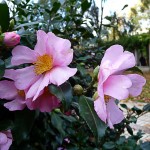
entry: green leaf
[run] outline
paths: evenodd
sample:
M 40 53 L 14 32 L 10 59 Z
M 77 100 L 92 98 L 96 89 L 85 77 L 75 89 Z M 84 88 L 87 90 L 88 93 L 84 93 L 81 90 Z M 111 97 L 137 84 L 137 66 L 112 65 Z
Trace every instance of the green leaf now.
M 13 126 L 13 122 L 10 120 L 2 120 L 4 121 L 0 121 L 0 131 L 4 130 L 8 130 L 12 128 Z
M 129 134 L 132 135 L 133 135 L 133 131 L 131 127 L 128 125 L 126 126 L 128 127 L 126 127 Z
M 72 100 L 73 96 L 72 95 L 72 85 L 71 87 L 70 83 L 67 82 L 59 86 L 51 85 L 53 84 L 49 85 L 49 89 L 50 93 L 51 93 L 61 100 L 66 110 L 70 107 Z
M 79 64 L 77 64 L 77 68 L 83 78 L 85 75 L 87 75 L 87 71 L 84 67 Z
M 1 4 L 0 2 L 0 25 L 2 28 L 2 32 L 6 32 L 9 26 L 9 9 L 6 3 L 5 2 L 4 0 Z
M 150 103 L 146 104 L 143 108 L 143 111 L 150 111 Z
M 3 62 L 0 58 L 0 80 L 3 76 L 5 71 L 5 65 L 4 60 Z
M 27 139 L 27 137 L 32 127 L 34 122 L 37 115 L 38 114 L 34 111 L 32 111 L 25 109 L 27 110 L 20 111 L 16 111 L 15 114 L 14 127 L 12 131 L 13 133 L 13 137 L 16 142 L 19 143 L 23 140 Z
M 51 122 L 54 128 L 56 128 L 64 138 L 65 134 L 63 127 L 63 123 L 64 123 L 60 116 L 57 114 L 57 113 L 53 112 L 51 114 Z
M 142 69 L 141 71 L 138 67 L 134 66 L 136 67 L 133 67 L 129 69 L 125 70 L 127 71 L 131 71 L 137 73 L 139 73 L 143 75 Z
M 126 109 L 128 109 L 127 105 L 125 104 L 120 104 L 121 106 L 122 107 Z
M 108 142 L 104 143 L 103 148 L 106 149 L 111 149 L 115 148 L 115 143 L 110 141 L 111 142 Z
M 124 5 L 125 6 L 121 9 L 124 10 L 127 6 L 128 8 L 128 4 Z
M 80 112 L 80 114 L 82 117 L 86 122 L 88 126 L 94 135 L 98 142 L 100 138 L 104 136 L 106 128 L 106 126 L 104 122 L 102 121 L 101 120 L 97 115 L 94 109 L 94 105 L 93 100 L 90 100 L 92 99 L 84 96 L 81 96 L 79 100 Z
M 53 9 L 52 7 L 51 13 L 54 13 L 55 14 L 59 9 L 61 5 L 59 2 L 55 2 L 53 5 Z
M 83 13 L 89 9 L 91 5 L 91 2 L 88 2 L 88 0 L 84 0 L 81 5 L 82 11 Z

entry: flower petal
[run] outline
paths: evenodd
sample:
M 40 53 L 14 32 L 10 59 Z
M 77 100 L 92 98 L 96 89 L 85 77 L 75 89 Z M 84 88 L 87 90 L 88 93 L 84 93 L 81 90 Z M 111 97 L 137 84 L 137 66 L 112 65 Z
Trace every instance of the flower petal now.
M 40 94 L 43 89 L 47 86 L 48 86 L 49 82 L 49 73 L 47 73 L 39 79 L 30 87 L 28 92 L 27 93 L 26 98 L 32 98 L 33 96 L 33 101 L 36 100 L 36 99 Z
M 99 97 L 98 99 L 94 101 L 94 108 L 96 112 L 100 119 L 106 123 L 107 115 L 106 109 L 106 105 L 104 101 L 105 100 Z
M 36 51 L 34 51 L 29 48 L 25 46 L 17 46 L 13 49 L 12 54 L 13 55 L 11 61 L 12 65 L 18 65 L 28 63 L 32 63 L 36 61 L 36 55 L 38 55 L 34 52 Z
M 8 138 L 7 141 L 7 143 L 5 144 L 0 145 L 0 150 L 9 150 L 10 147 L 12 143 L 12 139 Z
M 0 81 L 0 98 L 2 99 L 6 99 L 11 100 L 15 98 L 18 94 L 18 93 L 13 81 L 9 81 L 3 80 L 4 81 Z
M 53 56 L 54 66 L 66 66 L 70 64 L 73 58 L 73 50 L 71 48 L 71 44 L 69 40 L 60 38 L 60 37 L 55 36 L 55 34 L 54 34 L 50 32 L 49 31 L 48 36 L 47 49 L 47 53 Z
M 48 36 L 47 35 L 44 31 L 40 30 L 38 30 L 37 33 L 37 45 L 36 43 L 34 50 L 35 48 L 35 50 L 38 54 L 42 55 L 46 54 L 46 44 Z
M 56 67 L 52 69 L 49 74 L 50 76 L 50 83 L 52 83 L 59 86 L 60 85 L 64 83 L 66 81 L 77 72 L 77 69 L 76 68 L 62 67 Z
M 35 101 L 32 101 L 32 99 L 28 99 L 27 101 L 27 105 L 29 109 L 33 110 L 38 109 L 42 112 L 49 112 L 58 107 L 59 107 L 60 103 L 60 102 L 56 97 L 51 95 L 52 94 L 44 93 L 42 95 L 38 97 Z
M 16 74 L 16 70 L 12 69 L 6 69 L 5 72 L 4 77 L 10 79 L 15 80 Z
M 107 69 L 111 70 L 111 74 L 117 73 L 121 71 L 123 71 L 136 65 L 134 64 L 136 63 L 134 55 L 130 52 L 126 51 L 123 52 L 123 47 L 120 45 L 114 45 L 112 46 L 108 49 L 106 51 L 101 63 L 101 68 L 106 69 Z M 117 55 L 117 60 L 116 58 Z
M 37 76 L 34 71 L 34 66 L 29 66 L 31 67 L 27 67 L 22 69 L 18 69 L 16 70 L 17 76 L 16 74 L 15 84 L 17 88 L 17 89 L 24 90 L 28 88 L 41 77 L 41 75 Z
M 108 118 L 107 117 L 108 121 L 108 126 L 109 124 L 110 128 L 113 128 L 113 125 L 116 124 L 120 123 L 124 118 L 124 117 L 123 113 L 115 103 L 114 99 L 110 99 L 106 106 L 107 110 Z
M 131 80 L 132 84 L 133 85 L 129 88 L 129 92 L 131 96 L 137 96 L 141 94 L 143 86 L 144 86 L 146 82 L 145 78 L 137 74 L 130 74 L 126 76 Z
M 9 112 L 10 111 L 23 110 L 25 108 L 26 104 L 25 103 L 25 99 L 21 98 L 22 97 L 18 97 L 10 102 L 5 103 L 4 105 L 8 110 L 9 108 Z
M 0 145 L 3 144 L 7 143 L 7 138 L 6 134 L 5 134 L 1 132 L 0 133 Z
M 124 99 L 126 99 L 129 95 L 128 87 L 129 88 L 130 88 L 132 84 L 132 83 L 128 77 L 124 75 L 111 75 L 113 76 L 109 76 L 109 78 L 105 81 L 103 86 L 104 90 L 104 94 L 107 95 L 108 95 L 119 100 Z

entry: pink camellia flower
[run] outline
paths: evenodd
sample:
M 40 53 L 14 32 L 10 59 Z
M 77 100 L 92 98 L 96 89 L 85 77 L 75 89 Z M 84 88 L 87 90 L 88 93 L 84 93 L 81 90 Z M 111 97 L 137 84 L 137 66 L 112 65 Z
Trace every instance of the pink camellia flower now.
M 16 34 L 18 33 L 12 32 L 8 32 L 4 33 L 4 41 L 3 41 L 6 46 L 11 47 L 12 47 L 20 43 L 20 35 Z
M 31 110 L 39 109 L 42 112 L 49 112 L 56 108 L 60 106 L 60 102 L 58 98 L 53 95 L 49 92 L 47 87 L 43 90 L 41 91 L 40 96 L 35 100 L 37 101 L 32 101 L 32 98 L 26 99 L 25 96 L 27 90 L 20 90 L 16 88 L 15 83 L 16 71 L 12 69 L 8 70 L 6 70 L 4 77 L 13 80 L 11 81 L 6 80 L 0 81 L 0 98 L 2 99 L 6 99 L 10 101 L 10 102 L 5 103 L 4 106 L 11 111 L 20 110 L 24 109 L 26 106 Z
M 12 143 L 12 135 L 10 130 L 6 131 L 0 131 L 0 150 L 9 150 L 10 147 Z
M 101 63 L 98 76 L 98 97 L 94 102 L 94 107 L 96 112 L 101 119 L 102 120 L 106 123 L 107 122 L 110 128 L 113 128 L 113 125 L 116 124 L 120 123 L 124 118 L 122 111 L 121 111 L 115 103 L 115 99 L 121 100 L 124 99 L 128 98 L 128 96 L 137 96 L 141 93 L 142 89 L 146 82 L 145 78 L 137 74 L 130 74 L 126 75 L 122 73 L 129 68 L 134 67 L 135 65 L 135 59 L 134 55 L 130 52 L 126 51 L 123 51 L 123 47 L 120 45 L 114 45 L 107 49 Z
M 25 102 L 25 92 L 22 90 L 18 90 L 15 85 L 14 82 L 15 81 L 2 80 L 4 81 L 0 81 L 0 98 L 2 99 L 6 99 L 10 102 L 5 103 L 4 106 L 11 111 L 20 110 L 24 109 L 26 105 Z M 6 71 L 4 77 L 6 78 L 10 78 L 8 79 L 14 80 L 15 76 L 15 70 L 11 69 Z
M 58 86 L 62 84 L 77 72 L 77 68 L 69 68 L 68 66 L 71 62 L 73 58 L 73 51 L 71 48 L 71 44 L 69 40 L 63 39 L 56 36 L 52 33 L 50 32 L 46 34 L 44 31 L 41 30 L 37 31 L 37 43 L 33 51 L 29 48 L 25 46 L 18 46 L 13 49 L 12 54 L 12 65 L 18 65 L 28 63 L 32 64 L 31 65 L 31 66 L 21 69 L 16 70 L 17 74 L 15 81 L 16 86 L 19 90 L 23 90 L 28 89 L 26 93 L 26 98 L 33 98 L 33 102 L 40 95 L 42 90 L 50 84 L 54 84 Z

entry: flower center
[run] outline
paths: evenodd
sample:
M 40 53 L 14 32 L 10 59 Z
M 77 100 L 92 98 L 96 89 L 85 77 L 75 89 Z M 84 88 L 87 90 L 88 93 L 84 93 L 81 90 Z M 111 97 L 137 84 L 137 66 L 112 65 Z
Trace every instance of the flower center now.
M 42 56 L 40 56 L 38 57 L 36 62 L 34 64 L 34 70 L 37 75 L 39 75 L 45 72 L 50 70 L 52 68 L 53 64 L 53 60 L 52 56 L 46 54 Z
M 106 95 L 104 95 L 104 99 L 106 103 L 108 103 L 110 99 L 110 96 Z
M 21 97 L 25 97 L 25 94 L 24 90 L 18 90 L 18 95 Z

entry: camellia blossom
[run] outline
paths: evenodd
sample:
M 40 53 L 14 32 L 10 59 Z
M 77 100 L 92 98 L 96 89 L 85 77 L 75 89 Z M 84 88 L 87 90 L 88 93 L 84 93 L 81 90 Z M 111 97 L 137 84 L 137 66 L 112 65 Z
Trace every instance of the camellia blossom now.
M 18 65 L 28 63 L 32 64 L 31 65 L 31 66 L 21 69 L 17 69 L 16 71 L 17 73 L 15 85 L 19 90 L 23 90 L 28 89 L 26 93 L 26 99 L 34 97 L 33 98 L 33 102 L 38 97 L 43 89 L 49 85 L 47 84 L 53 84 L 58 86 L 62 84 L 77 72 L 77 68 L 69 68 L 68 66 L 71 62 L 73 58 L 73 51 L 71 48 L 71 44 L 69 40 L 63 39 L 54 35 L 54 34 L 50 32 L 46 34 L 44 31 L 41 30 L 37 31 L 37 43 L 33 51 L 29 48 L 25 46 L 17 46 L 13 49 L 12 54 L 12 65 Z
M 12 32 L 8 32 L 4 33 L 4 41 L 3 42 L 6 46 L 11 47 L 15 46 L 20 43 L 20 35 L 16 34 L 18 33 Z
M 0 131 L 0 150 L 9 150 L 10 147 L 12 143 L 12 135 L 10 130 L 6 131 Z
M 114 45 L 109 48 L 106 51 L 101 63 L 98 76 L 98 97 L 94 102 L 94 107 L 97 114 L 105 123 L 107 122 L 110 128 L 113 128 L 113 125 L 116 124 L 120 123 L 124 118 L 122 111 L 121 111 L 115 103 L 115 99 L 121 100 L 124 99 L 128 98 L 130 96 L 137 96 L 141 94 L 142 88 L 145 84 L 146 82 L 145 78 L 137 74 L 130 74 L 126 75 L 122 73 L 126 70 L 135 66 L 135 59 L 134 55 L 130 52 L 126 51 L 123 51 L 123 47 L 120 45 Z

